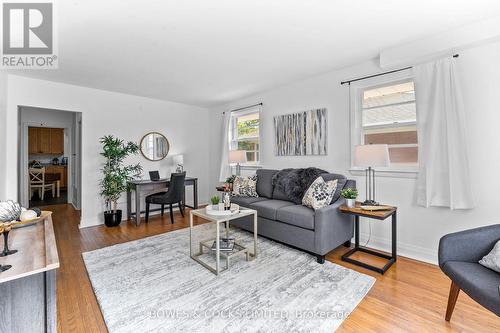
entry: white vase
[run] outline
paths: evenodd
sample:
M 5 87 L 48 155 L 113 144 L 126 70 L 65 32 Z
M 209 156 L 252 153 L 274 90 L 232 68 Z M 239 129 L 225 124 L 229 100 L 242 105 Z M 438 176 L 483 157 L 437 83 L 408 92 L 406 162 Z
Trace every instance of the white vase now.
M 356 199 L 346 199 L 346 203 L 347 207 L 351 208 L 355 207 Z

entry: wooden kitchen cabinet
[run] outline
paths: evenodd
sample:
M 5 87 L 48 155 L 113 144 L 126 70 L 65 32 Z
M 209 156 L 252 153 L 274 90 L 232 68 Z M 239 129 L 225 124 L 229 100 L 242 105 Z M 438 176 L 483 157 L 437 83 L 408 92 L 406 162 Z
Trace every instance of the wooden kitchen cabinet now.
M 64 129 L 58 128 L 51 128 L 50 131 L 50 153 L 60 155 L 64 154 Z
M 64 155 L 64 129 L 60 128 L 31 127 L 29 126 L 28 133 L 28 145 L 30 154 L 43 154 Z
M 29 127 L 28 132 L 28 148 L 29 154 L 35 154 L 39 153 L 39 128 L 33 127 Z

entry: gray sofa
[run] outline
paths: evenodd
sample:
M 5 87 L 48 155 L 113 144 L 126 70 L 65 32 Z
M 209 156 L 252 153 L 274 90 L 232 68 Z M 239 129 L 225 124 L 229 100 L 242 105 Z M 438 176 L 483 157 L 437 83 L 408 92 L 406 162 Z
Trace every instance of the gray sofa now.
M 500 317 L 500 274 L 481 265 L 478 262 L 481 258 L 489 253 L 500 238 L 500 224 L 498 224 L 445 235 L 440 241 L 438 254 L 439 260 L 439 265 L 442 270 L 452 281 L 445 320 L 449 321 L 453 312 L 455 304 L 460 290 L 462 290 L 473 299 L 480 304 Z
M 321 175 L 325 181 L 338 179 L 338 186 L 331 204 L 315 211 L 310 208 L 290 202 L 286 195 L 273 186 L 272 177 L 280 170 L 261 169 L 257 171 L 257 192 L 260 197 L 233 197 L 232 201 L 241 206 L 257 210 L 258 214 L 258 234 L 316 255 L 318 263 L 324 263 L 324 255 L 343 244 L 349 247 L 353 232 L 353 224 L 349 215 L 340 213 L 338 209 L 345 201 L 340 195 L 340 191 L 346 187 L 355 188 L 355 181 L 346 179 L 343 175 L 327 173 Z M 235 220 L 232 224 L 249 231 L 253 231 L 253 225 L 251 216 Z

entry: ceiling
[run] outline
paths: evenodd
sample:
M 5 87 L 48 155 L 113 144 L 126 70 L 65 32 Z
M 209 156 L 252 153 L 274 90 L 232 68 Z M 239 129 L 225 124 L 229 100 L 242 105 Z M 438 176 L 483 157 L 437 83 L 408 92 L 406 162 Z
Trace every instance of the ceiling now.
M 228 102 L 297 80 L 375 58 L 380 50 L 483 19 L 500 15 L 500 0 L 387 0 L 381 1 L 363 0 L 178 0 L 61 0 L 56 2 L 59 46 L 59 70 L 17 70 L 16 74 L 55 81 L 208 107 Z

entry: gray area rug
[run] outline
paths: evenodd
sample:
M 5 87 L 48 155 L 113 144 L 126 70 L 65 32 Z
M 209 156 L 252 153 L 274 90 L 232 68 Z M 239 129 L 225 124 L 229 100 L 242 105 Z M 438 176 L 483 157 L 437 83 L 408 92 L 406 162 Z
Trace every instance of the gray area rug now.
M 104 248 L 82 254 L 92 285 L 110 333 L 129 332 L 333 332 L 365 296 L 375 282 L 374 278 L 329 262 L 319 265 L 313 256 L 266 239 L 259 237 L 259 257 L 249 262 L 245 261 L 244 256 L 232 259 L 231 268 L 217 277 L 189 257 L 189 229 L 180 230 Z M 213 233 L 212 225 L 206 224 L 195 227 L 197 238 L 209 238 Z M 232 233 L 243 243 L 252 244 L 251 234 L 234 228 Z

